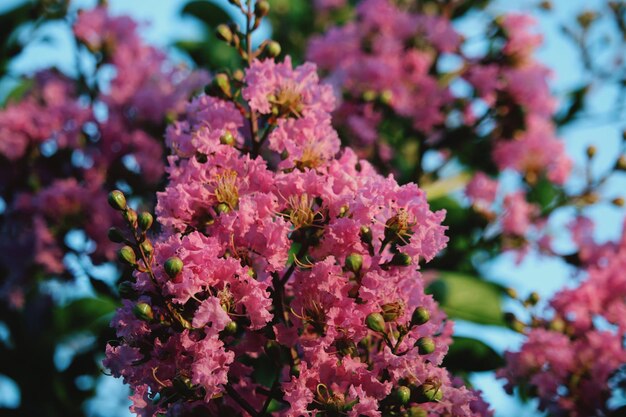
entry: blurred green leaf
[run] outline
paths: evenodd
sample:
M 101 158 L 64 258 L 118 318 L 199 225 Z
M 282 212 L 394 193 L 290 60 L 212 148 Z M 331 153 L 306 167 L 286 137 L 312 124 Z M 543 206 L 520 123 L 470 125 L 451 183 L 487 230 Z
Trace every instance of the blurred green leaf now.
M 472 338 L 464 337 L 453 337 L 453 342 L 447 355 L 444 360 L 443 366 L 447 368 L 454 374 L 473 372 L 478 372 L 491 371 L 503 366 L 504 362 L 503 358 L 493 349 L 483 342 Z
M 99 298 L 82 298 L 74 301 L 65 306 L 57 308 L 54 313 L 54 319 L 56 330 L 60 335 L 65 334 L 69 334 L 78 331 L 108 326 L 111 316 L 117 306 L 116 302 L 109 298 L 101 297 Z
M 212 29 L 216 28 L 219 24 L 226 23 L 231 21 L 231 17 L 219 4 L 207 1 L 195 0 L 196 1 L 191 1 L 186 4 L 181 12 L 182 15 L 189 15 L 197 18 Z
M 30 90 L 34 83 L 33 79 L 26 79 L 26 78 L 19 81 L 17 85 L 7 94 L 0 106 L 1 107 L 5 107 L 9 104 L 13 102 L 17 102 L 21 100 L 24 95 Z
M 481 324 L 505 326 L 501 303 L 504 290 L 502 286 L 482 280 L 473 276 L 450 272 L 441 272 L 439 278 L 428 287 L 427 291 L 432 294 L 449 317 L 455 319 L 465 320 Z

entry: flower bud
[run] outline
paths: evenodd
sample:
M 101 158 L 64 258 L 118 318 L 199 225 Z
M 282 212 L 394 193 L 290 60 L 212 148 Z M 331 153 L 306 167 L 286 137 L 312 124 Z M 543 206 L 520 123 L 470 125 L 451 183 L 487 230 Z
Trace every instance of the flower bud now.
M 422 408 L 417 406 L 410 407 L 407 413 L 407 417 L 426 417 L 428 416 L 428 412 Z
M 410 266 L 412 261 L 412 259 L 409 255 L 402 253 L 397 253 L 395 254 L 394 254 L 391 261 L 390 262 L 391 265 L 398 266 Z
M 154 318 L 154 314 L 150 305 L 146 303 L 137 303 L 133 308 L 133 313 L 138 319 L 146 321 L 152 321 Z
M 235 144 L 235 139 L 231 132 L 227 130 L 227 131 L 224 132 L 220 138 L 220 143 L 225 145 L 232 146 Z
M 175 278 L 182 270 L 184 265 L 182 260 L 178 257 L 173 256 L 167 259 L 164 264 L 164 269 L 167 275 L 171 278 Z
M 108 236 L 109 240 L 115 243 L 121 243 L 125 241 L 125 237 L 124 236 L 120 230 L 114 227 L 111 227 L 108 231 Z
M 265 49 L 267 56 L 271 58 L 274 58 L 280 55 L 282 49 L 279 43 L 275 41 L 269 41 L 266 46 Z
M 123 215 L 127 222 L 134 227 L 136 226 L 137 222 L 137 213 L 133 210 L 129 208 L 125 211 L 124 211 Z
M 368 245 L 372 243 L 373 238 L 371 229 L 369 227 L 365 226 L 361 226 L 360 231 L 360 233 L 361 241 Z
M 404 310 L 404 305 L 399 302 L 392 302 L 394 303 L 389 303 L 382 305 L 381 310 L 382 308 L 382 314 L 385 322 L 394 322 L 403 314 Z
M 269 2 L 265 0 L 256 1 L 254 13 L 257 18 L 261 18 L 268 15 L 268 14 L 270 10 L 270 6 Z
M 440 384 L 433 381 L 427 381 L 417 388 L 417 392 L 418 402 L 436 402 L 440 401 L 443 397 L 443 392 L 441 388 Z
M 274 361 L 276 363 L 280 363 L 281 359 L 281 350 L 282 350 L 280 345 L 277 341 L 273 340 L 268 340 L 264 346 L 264 350 L 268 357 Z
M 381 93 L 380 97 L 380 101 L 384 104 L 389 105 L 391 102 L 393 98 L 393 93 L 389 90 L 385 90 Z
M 611 201 L 614 206 L 619 207 L 623 207 L 625 204 L 624 198 L 620 197 L 616 197 Z
M 377 97 L 377 93 L 373 90 L 366 90 L 362 95 L 362 99 L 367 102 L 371 102 L 375 100 Z
M 108 202 L 110 206 L 116 210 L 122 211 L 127 208 L 127 203 L 124 194 L 118 190 L 114 190 L 109 193 L 108 198 Z
M 589 159 L 593 158 L 595 155 L 597 151 L 597 149 L 595 146 L 591 145 L 586 148 L 586 154 Z
M 219 203 L 216 207 L 216 212 L 219 214 L 224 214 L 229 212 L 230 210 L 229 206 L 227 204 L 223 203 Z
M 217 26 L 216 31 L 216 36 L 221 40 L 229 44 L 232 43 L 233 39 L 233 35 L 232 31 L 228 25 L 224 24 L 221 24 Z
M 229 3 L 238 7 L 241 7 L 242 4 L 240 0 L 228 0 Z
M 217 91 L 228 97 L 232 96 L 231 95 L 231 90 L 230 81 L 228 75 L 224 73 L 219 73 L 215 75 L 213 82 L 214 87 L 216 87 Z
M 559 317 L 556 317 L 549 323 L 548 328 L 553 331 L 562 333 L 566 330 L 567 325 L 564 320 Z
M 518 294 L 516 290 L 513 288 L 509 287 L 505 289 L 505 292 L 509 297 L 513 299 L 517 299 L 518 298 Z
M 355 273 L 357 273 L 361 270 L 363 261 L 363 257 L 359 254 L 358 253 L 354 253 L 345 258 L 345 265 L 346 269 Z
M 405 386 L 401 386 L 392 392 L 392 395 L 394 399 L 398 404 L 403 405 L 404 405 L 408 403 L 410 399 L 411 393 L 409 388 Z
M 382 334 L 385 330 L 385 322 L 383 316 L 379 313 L 370 313 L 366 318 L 366 324 L 369 329 Z
M 538 293 L 533 291 L 533 292 L 530 293 L 526 301 L 528 305 L 534 306 L 535 305 L 540 301 L 540 297 Z
M 233 79 L 240 82 L 244 80 L 245 74 L 241 69 L 237 69 L 233 71 L 232 76 Z
M 132 299 L 136 297 L 137 293 L 132 282 L 128 281 L 124 281 L 119 284 L 118 288 L 118 292 L 121 298 L 128 299 Z
M 142 212 L 138 217 L 138 224 L 141 230 L 145 231 L 149 229 L 152 226 L 153 222 L 153 216 L 148 212 Z
M 148 256 L 149 257 L 151 256 L 154 250 L 153 246 L 150 241 L 151 240 L 145 239 L 140 245 L 140 247 L 144 254 Z
M 223 331 L 226 335 L 230 335 L 231 336 L 236 334 L 238 329 L 238 326 L 236 322 L 234 321 L 230 321 L 225 327 Z
M 626 155 L 623 155 L 619 157 L 616 163 L 616 169 L 623 171 L 626 171 Z
M 136 265 L 136 256 L 135 252 L 133 248 L 129 246 L 124 246 L 118 250 L 118 258 L 121 262 L 126 263 L 132 266 Z
M 416 325 L 422 325 L 426 323 L 430 320 L 430 314 L 428 310 L 424 307 L 420 306 L 415 309 L 412 315 L 411 321 L 411 325 L 415 326 Z
M 423 337 L 419 339 L 418 339 L 416 343 L 415 342 L 415 347 L 417 347 L 420 355 L 424 355 L 429 354 L 434 352 L 436 347 L 435 341 L 432 338 L 428 337 Z
M 504 318 L 507 325 L 510 329 L 515 331 L 519 333 L 524 333 L 525 327 L 524 323 L 517 319 L 514 313 L 509 312 L 504 313 Z

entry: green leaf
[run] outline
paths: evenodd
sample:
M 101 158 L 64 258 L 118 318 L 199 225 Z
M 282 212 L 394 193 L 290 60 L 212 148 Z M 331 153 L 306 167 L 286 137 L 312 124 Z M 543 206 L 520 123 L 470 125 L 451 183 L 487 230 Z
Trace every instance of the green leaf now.
M 449 317 L 473 322 L 481 324 L 505 326 L 501 303 L 504 290 L 502 286 L 482 280 L 472 276 L 451 272 L 441 272 L 440 277 L 427 288 L 428 292 L 432 294 Z
M 23 96 L 33 87 L 34 81 L 31 79 L 23 78 L 25 79 L 20 80 L 16 86 L 8 93 L 1 104 L 1 107 L 5 107 L 11 103 L 20 101 Z
M 76 300 L 65 306 L 56 309 L 54 313 L 54 318 L 56 330 L 60 334 L 69 334 L 77 331 L 88 330 L 93 330 L 104 327 L 107 327 L 112 315 L 118 305 L 114 300 L 105 297 L 95 298 L 91 298 L 87 297 Z
M 230 15 L 219 5 L 212 2 L 199 0 L 195 0 L 187 3 L 181 12 L 182 15 L 189 15 L 195 17 L 211 28 L 215 28 L 220 24 L 229 22 L 231 19 Z
M 448 353 L 444 360 L 443 366 L 447 368 L 453 373 L 457 374 L 461 373 L 491 371 L 503 366 L 504 362 L 503 358 L 492 348 L 483 342 L 472 338 L 464 337 L 453 337 L 453 344 L 451 345 Z

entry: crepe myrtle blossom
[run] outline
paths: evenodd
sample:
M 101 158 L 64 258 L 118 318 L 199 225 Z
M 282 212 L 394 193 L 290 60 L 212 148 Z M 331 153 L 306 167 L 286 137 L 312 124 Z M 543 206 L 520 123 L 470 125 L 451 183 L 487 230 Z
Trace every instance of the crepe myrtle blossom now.
M 426 415 L 485 416 L 491 413 L 478 394 L 455 381 L 441 364 L 451 341 L 452 325 L 425 290 L 419 265 L 432 259 L 446 244 L 444 211 L 431 212 L 424 193 L 414 183 L 401 186 L 391 177 L 380 176 L 349 148 L 340 149 L 338 136 L 329 123 L 334 100 L 328 86 L 321 85 L 311 63 L 294 69 L 288 59 L 281 63 L 268 59 L 254 61 L 238 81 L 229 78 L 230 98 L 222 87 L 217 94 L 198 97 L 189 104 L 183 117 L 168 128 L 166 141 L 170 149 L 167 186 L 158 195 L 157 214 L 163 230 L 156 238 L 143 231 L 118 193 L 111 201 L 129 222 L 135 243 L 120 250 L 120 258 L 137 268 L 133 280 L 122 284 L 126 298 L 112 322 L 119 339 L 107 345 L 106 368 L 133 388 L 131 410 L 140 416 L 209 414 L 214 415 L 339 416 Z M 252 113 L 258 125 L 258 137 L 252 136 Z
M 7 272 L 0 285 L 0 296 L 9 299 L 14 306 L 19 306 L 37 276 L 72 277 L 64 264 L 64 256 L 72 251 L 66 241 L 67 232 L 81 229 L 91 243 L 87 249 L 91 262 L 98 264 L 115 259 L 115 247 L 107 238 L 108 228 L 115 218 L 113 210 L 100 204 L 111 187 L 120 181 L 126 183 L 137 197 L 146 192 L 153 193 L 164 173 L 163 141 L 154 133 L 168 116 L 182 110 L 190 94 L 205 83 L 208 77 L 202 72 L 191 72 L 168 61 L 162 52 L 144 43 L 139 36 L 135 22 L 131 18 L 111 16 L 105 7 L 80 12 L 73 28 L 77 42 L 90 50 L 99 61 L 97 67 L 113 69 L 114 76 L 106 80 L 98 70 L 85 75 L 86 81 L 73 79 L 54 70 L 44 70 L 34 75 L 31 86 L 19 101 L 9 103 L 0 113 L 0 194 L 6 206 L 0 221 L 0 270 Z M 102 84 L 102 88 L 86 85 L 85 81 Z
M 616 390 L 624 389 L 624 365 L 626 361 L 626 349 L 623 344 L 626 331 L 626 277 L 623 272 L 626 265 L 626 232 L 621 239 L 610 248 L 607 244 L 603 253 L 603 262 L 589 267 L 586 271 L 586 278 L 576 287 L 562 290 L 554 296 L 544 317 L 533 317 L 534 326 L 528 328 L 527 339 L 518 352 L 507 352 L 506 357 L 507 365 L 497 373 L 507 381 L 506 390 L 511 391 L 518 386 L 529 395 L 538 398 L 541 409 L 549 411 L 550 415 L 579 417 L 597 415 L 610 415 L 615 405 L 609 401 Z
M 474 209 L 489 222 L 496 222 L 501 234 L 501 246 L 524 253 L 530 247 L 547 245 L 547 239 L 530 225 L 544 225 L 548 216 L 535 209 L 530 190 L 542 181 L 548 181 L 560 189 L 569 177 L 572 167 L 563 142 L 557 138 L 553 118 L 557 104 L 548 86 L 551 71 L 532 56 L 542 42 L 542 37 L 533 32 L 534 18 L 523 14 L 509 14 L 495 18 L 490 25 L 489 46 L 484 52 L 470 54 L 463 36 L 454 28 L 452 19 L 446 16 L 453 8 L 438 14 L 426 14 L 397 0 L 365 0 L 357 3 L 354 18 L 343 25 L 328 28 L 323 34 L 312 37 L 307 50 L 308 59 L 318 64 L 325 81 L 334 88 L 339 104 L 333 119 L 334 126 L 358 155 L 371 161 L 383 172 L 393 172 L 402 181 L 429 181 L 442 173 L 437 168 L 432 171 L 424 162 L 429 155 L 442 160 L 442 166 L 449 162 L 478 175 L 467 184 L 466 192 Z M 496 198 L 496 185 L 503 173 L 520 179 L 518 188 Z M 500 202 L 525 200 L 521 211 Z M 444 69 L 450 57 L 458 63 L 453 69 Z

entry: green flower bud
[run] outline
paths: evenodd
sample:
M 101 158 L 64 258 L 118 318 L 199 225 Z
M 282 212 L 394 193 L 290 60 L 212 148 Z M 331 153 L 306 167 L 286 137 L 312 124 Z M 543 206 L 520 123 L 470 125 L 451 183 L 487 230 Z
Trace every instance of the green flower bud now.
M 266 46 L 265 49 L 267 56 L 271 58 L 274 58 L 280 55 L 282 49 L 279 43 L 275 41 L 269 41 Z
M 121 262 L 126 263 L 132 266 L 136 266 L 136 256 L 135 252 L 133 248 L 129 246 L 124 246 L 118 250 L 118 258 Z
M 233 72 L 232 77 L 233 79 L 237 81 L 243 81 L 245 74 L 241 69 L 237 69 Z
M 144 231 L 149 230 L 153 223 L 153 216 L 148 212 L 142 212 L 138 217 L 138 224 L 140 228 Z
M 265 0 L 256 1 L 254 13 L 257 18 L 261 18 L 267 15 L 269 15 L 268 14 L 270 10 L 270 6 L 269 2 Z
M 164 269 L 167 275 L 171 278 L 175 278 L 182 270 L 184 265 L 182 260 L 178 257 L 173 256 L 167 259 L 164 264 Z
M 371 229 L 369 227 L 365 226 L 361 226 L 360 229 L 360 233 L 361 241 L 368 245 L 372 243 L 373 238 Z
M 555 317 L 549 324 L 548 326 L 550 330 L 563 333 L 565 330 L 567 325 L 564 320 L 559 317 Z
M 277 341 L 273 340 L 268 340 L 265 345 L 264 348 L 266 355 L 276 363 L 279 363 L 281 360 L 281 353 L 282 349 L 280 345 Z
M 410 407 L 407 413 L 407 417 L 427 417 L 428 415 L 427 411 L 422 408 L 417 406 Z
M 366 324 L 368 328 L 376 332 L 383 333 L 385 330 L 385 322 L 383 316 L 379 313 L 370 313 L 366 318 Z
M 125 211 L 124 211 L 123 215 L 127 222 L 132 225 L 136 227 L 137 221 L 137 213 L 133 210 L 129 208 Z
M 399 302 L 392 302 L 394 303 L 389 303 L 382 305 L 382 314 L 385 322 L 392 322 L 402 315 L 404 311 L 404 305 Z
M 235 145 L 235 141 L 236 142 L 234 137 L 230 131 L 225 131 L 223 135 L 220 138 L 220 143 L 226 145 L 231 146 Z
M 289 154 L 287 150 L 283 150 L 280 155 L 281 160 L 286 160 L 289 156 Z
M 357 273 L 361 270 L 363 261 L 363 257 L 359 254 L 358 253 L 354 253 L 345 258 L 345 265 L 346 269 L 355 273 Z
M 121 243 L 125 241 L 125 237 L 124 236 L 120 230 L 114 227 L 111 227 L 108 231 L 108 236 L 109 240 L 115 243 Z
M 233 39 L 233 35 L 232 31 L 228 25 L 224 24 L 221 24 L 217 26 L 216 31 L 216 36 L 221 40 L 229 44 L 232 43 Z
M 415 309 L 412 315 L 411 321 L 411 325 L 415 326 L 416 325 L 422 325 L 426 323 L 430 320 L 430 314 L 428 310 L 424 307 L 419 306 Z
M 149 257 L 153 252 L 154 250 L 153 246 L 150 241 L 150 240 L 147 239 L 141 243 L 140 246 L 141 249 L 144 253 L 146 255 Z
M 411 393 L 409 388 L 405 386 L 401 386 L 392 392 L 392 393 L 394 400 L 401 405 L 404 405 L 408 403 L 410 399 Z
M 524 323 L 517 319 L 515 315 L 511 312 L 507 312 L 504 314 L 504 318 L 507 325 L 510 329 L 515 331 L 519 333 L 524 333 L 525 327 Z
M 230 211 L 230 207 L 226 204 L 224 203 L 220 203 L 216 206 L 216 210 L 218 214 L 224 214 L 229 212 Z
M 617 169 L 622 171 L 626 171 L 626 155 L 623 155 L 619 157 L 616 163 L 616 167 Z
M 152 321 L 154 318 L 154 314 L 150 305 L 146 303 L 137 303 L 133 308 L 133 313 L 138 319 L 146 321 Z
M 389 105 L 391 102 L 393 98 L 393 94 L 390 90 L 386 90 L 382 92 L 380 96 L 380 99 L 383 104 Z
M 377 93 L 373 90 L 366 90 L 362 95 L 362 99 L 367 102 L 370 102 L 374 101 L 377 97 Z
M 414 346 L 418 348 L 418 350 L 419 354 L 424 355 L 429 354 L 434 352 L 436 347 L 435 341 L 432 338 L 428 337 L 423 337 L 419 339 L 418 339 Z
M 217 91 L 226 96 L 229 97 L 231 96 L 231 90 L 230 81 L 228 75 L 224 73 L 219 73 L 215 75 L 215 76 L 213 81 L 214 85 L 217 89 Z
M 526 301 L 527 301 L 528 304 L 532 306 L 536 305 L 540 300 L 540 297 L 538 293 L 533 291 L 533 292 L 530 293 Z
M 132 299 L 136 298 L 137 294 L 137 293 L 132 282 L 128 281 L 122 281 L 118 286 L 118 292 L 121 298 L 128 299 Z
M 411 265 L 412 259 L 409 255 L 402 253 L 397 253 L 395 254 L 394 254 L 391 261 L 390 262 L 391 265 L 400 266 L 409 266 Z
M 236 334 L 238 329 L 238 326 L 236 322 L 234 321 L 230 321 L 225 327 L 223 331 L 226 335 L 230 335 L 231 336 Z
M 509 297 L 513 299 L 517 299 L 518 298 L 518 294 L 516 290 L 513 288 L 509 287 L 505 289 L 505 292 Z
M 441 388 L 440 384 L 433 381 L 428 381 L 423 384 L 417 388 L 417 398 L 418 402 L 436 402 L 440 401 L 443 397 L 443 392 Z
M 122 211 L 127 208 L 127 203 L 124 194 L 118 190 L 114 190 L 109 193 L 108 198 L 108 202 L 110 206 L 116 210 Z

